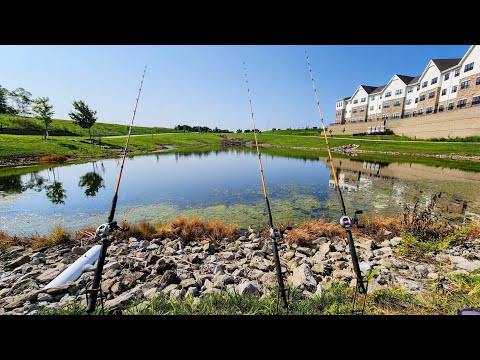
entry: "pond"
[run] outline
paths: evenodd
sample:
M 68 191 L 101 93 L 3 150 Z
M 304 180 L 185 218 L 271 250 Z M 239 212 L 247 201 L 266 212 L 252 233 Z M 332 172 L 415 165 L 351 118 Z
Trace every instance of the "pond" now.
M 160 153 L 127 158 L 121 183 L 115 220 L 142 221 L 165 221 L 181 214 L 189 216 L 198 215 L 205 219 L 220 218 L 229 223 L 236 222 L 241 228 L 264 226 L 267 221 L 256 152 L 243 150 L 218 150 L 184 153 Z M 57 225 L 72 229 L 84 227 L 97 227 L 107 219 L 119 170 L 121 158 L 60 166 L 29 169 L 0 169 L 0 229 L 20 236 L 36 233 L 45 235 Z M 387 214 L 401 212 L 404 202 L 410 203 L 416 195 L 424 202 L 435 193 L 443 192 L 439 204 L 445 214 L 458 217 L 480 213 L 480 198 L 478 190 L 480 183 L 480 171 L 468 171 L 409 162 L 365 161 L 353 158 L 334 158 L 348 213 L 360 208 L 367 214 Z M 314 156 L 308 158 L 264 153 L 262 157 L 274 222 L 300 222 L 306 219 L 321 218 L 330 220 L 339 218 L 339 208 L 333 187 L 333 178 L 326 158 Z

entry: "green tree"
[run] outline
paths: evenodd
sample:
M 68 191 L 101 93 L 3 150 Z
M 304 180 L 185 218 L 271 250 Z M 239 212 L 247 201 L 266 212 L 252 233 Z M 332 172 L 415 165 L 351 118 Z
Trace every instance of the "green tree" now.
M 243 131 L 241 129 L 237 129 L 236 133 L 242 133 Z
M 91 128 L 98 118 L 94 115 L 98 112 L 91 109 L 81 100 L 78 101 L 74 100 L 73 103 L 74 110 L 68 114 L 73 121 L 73 123 L 79 125 L 80 127 L 88 129 L 89 133 L 89 137 L 91 138 Z
M 46 139 L 48 139 L 48 126 L 52 121 L 52 117 L 54 113 L 53 109 L 53 105 L 49 104 L 49 97 L 40 97 L 35 100 L 32 109 L 36 117 L 40 120 L 44 122 L 45 126 L 46 135 Z
M 16 106 L 16 111 L 19 115 L 24 116 L 26 116 L 30 114 L 30 110 L 29 108 L 32 102 L 32 94 L 28 91 L 27 91 L 23 88 L 18 88 L 11 92 L 10 91 L 10 96 L 15 104 Z
M 10 111 L 10 107 L 7 102 L 8 94 L 9 96 L 9 91 L 1 86 L 0 87 L 0 113 L 9 113 Z

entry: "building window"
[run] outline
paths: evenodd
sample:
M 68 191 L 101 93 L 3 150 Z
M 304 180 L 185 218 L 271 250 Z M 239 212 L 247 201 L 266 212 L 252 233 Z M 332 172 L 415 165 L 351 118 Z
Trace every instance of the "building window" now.
M 428 114 L 432 113 L 433 109 L 432 107 L 427 107 L 426 112 L 426 114 Z
M 352 111 L 353 113 L 357 113 L 357 109 L 355 107 Z
M 409 99 L 406 101 L 406 105 L 410 105 L 412 100 L 413 99 Z
M 456 93 L 457 91 L 457 86 L 455 85 L 456 86 L 452 86 L 451 94 L 452 93 Z
M 465 64 L 464 71 L 465 72 L 472 70 L 474 66 L 474 62 L 470 63 L 466 65 Z
M 388 120 L 388 114 L 383 114 L 382 117 L 382 119 L 386 120 L 387 118 Z
M 420 88 L 420 85 L 417 85 L 417 92 Z
M 430 98 L 428 99 L 435 97 L 435 91 L 431 91 L 433 92 L 430 92 L 428 97 Z
M 419 97 L 419 101 L 424 101 L 425 99 L 425 95 L 422 95 Z
M 408 118 L 410 116 L 410 112 L 405 112 L 404 114 L 404 118 Z
M 400 101 L 399 100 L 395 100 L 394 102 L 394 106 L 400 106 Z
M 448 104 L 447 110 L 452 110 L 454 107 L 454 103 L 452 102 Z
M 365 96 L 364 98 L 361 98 L 361 101 L 362 103 L 366 101 L 366 100 Z
M 353 104 L 357 104 L 358 103 L 358 99 L 355 99 L 353 102 Z
M 385 102 L 383 105 L 384 108 L 389 108 L 390 106 L 390 102 Z
M 457 108 L 461 108 L 466 106 L 466 99 L 461 99 L 463 100 L 459 100 L 457 104 Z
M 418 98 L 415 98 L 415 103 L 418 103 Z
M 475 105 L 480 103 L 480 96 L 474 96 L 472 100 L 472 105 Z
M 456 69 L 454 75 L 454 77 L 456 77 L 460 75 L 460 69 Z
M 385 95 L 386 98 L 391 96 L 391 92 L 386 92 Z
M 428 81 L 424 81 L 422 84 L 422 88 L 424 88 L 428 85 Z
M 422 115 L 423 113 L 423 108 L 418 110 L 417 111 L 417 115 Z
M 392 116 L 393 119 L 397 119 L 400 118 L 400 114 L 398 113 L 394 113 Z
M 465 80 L 467 81 L 463 81 L 461 84 L 461 89 L 465 89 L 469 87 L 470 85 L 470 80 Z
M 360 112 L 364 112 L 365 111 L 365 107 L 361 107 L 360 110 Z
M 415 117 L 416 115 L 416 111 L 413 111 L 412 116 Z
M 476 80 L 476 85 L 480 85 L 480 78 L 479 76 Z
M 397 91 L 396 89 L 395 95 L 401 95 L 403 93 L 403 89 L 398 89 Z
M 375 100 L 375 96 L 372 96 L 370 97 L 372 101 Z
M 449 79 L 450 73 L 446 73 L 448 74 L 445 74 L 444 79 L 445 81 Z
M 443 104 L 439 106 L 438 110 L 439 112 L 443 112 L 444 110 L 444 105 Z
M 441 94 L 442 96 L 446 95 L 447 91 L 446 87 L 444 90 L 443 88 Z
M 378 109 L 381 109 L 381 105 L 378 105 Z
M 413 87 L 408 87 L 407 91 L 408 93 L 412 93 L 413 91 Z
M 436 77 L 431 80 L 431 85 L 436 84 L 438 81 L 438 77 Z
M 370 106 L 369 110 L 371 111 L 374 110 L 374 106 Z

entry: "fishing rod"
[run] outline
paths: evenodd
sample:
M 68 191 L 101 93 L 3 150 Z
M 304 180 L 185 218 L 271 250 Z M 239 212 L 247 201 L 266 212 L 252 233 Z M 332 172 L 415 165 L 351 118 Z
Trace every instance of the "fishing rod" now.
M 356 210 L 353 218 L 347 217 L 345 205 L 341 190 L 338 180 L 331 153 L 330 145 L 327 138 L 325 126 L 316 88 L 307 52 L 305 51 L 306 58 L 314 93 L 317 107 L 322 127 L 326 145 L 330 164 L 335 186 L 335 190 L 337 194 L 340 206 L 341 214 L 340 222 L 341 226 L 345 228 L 347 237 L 354 270 L 356 277 L 356 287 L 353 302 L 353 306 L 352 313 L 355 306 L 357 291 L 361 294 L 364 294 L 364 298 L 362 310 L 362 315 L 364 312 L 367 290 L 368 288 L 368 280 L 364 280 L 360 268 L 352 235 L 351 228 L 354 224 L 358 227 L 364 227 L 358 225 L 358 220 L 357 215 L 364 212 L 361 210 Z
M 103 295 L 101 287 L 101 281 L 104 264 L 108 246 L 110 245 L 110 235 L 116 231 L 128 231 L 128 228 L 121 228 L 118 226 L 116 221 L 113 221 L 117 204 L 119 188 L 129 144 L 133 125 L 141 92 L 147 67 L 145 66 L 142 76 L 141 82 L 133 113 L 132 120 L 129 129 L 124 150 L 120 169 L 109 215 L 108 222 L 99 226 L 96 231 L 96 238 L 100 238 L 102 242 L 100 254 L 95 272 L 92 288 L 86 291 L 87 299 L 87 312 L 91 314 L 95 309 L 99 290 L 101 297 L 102 312 L 103 314 Z
M 256 147 L 263 190 L 265 200 L 267 209 L 270 229 L 270 236 L 272 243 L 273 254 L 276 271 L 276 275 L 279 289 L 278 295 L 281 300 L 281 305 L 288 313 L 288 304 L 286 292 L 289 290 L 284 287 L 283 277 L 278 251 L 278 242 L 283 238 L 283 234 L 285 230 L 290 230 L 292 227 L 288 227 L 284 230 L 276 228 L 274 227 L 270 205 L 267 193 L 267 189 L 265 181 L 260 151 L 257 137 L 257 133 L 250 92 L 249 84 L 247 76 L 246 64 L 243 62 L 245 79 L 247 90 L 249 104 Z M 277 313 L 278 311 L 278 296 L 277 298 Z

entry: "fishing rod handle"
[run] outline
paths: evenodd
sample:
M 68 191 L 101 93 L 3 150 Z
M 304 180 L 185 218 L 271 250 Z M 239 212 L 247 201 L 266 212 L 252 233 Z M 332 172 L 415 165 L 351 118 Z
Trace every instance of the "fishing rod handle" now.
M 367 292 L 366 291 L 363 281 L 363 277 L 362 277 L 357 255 L 350 227 L 345 227 L 346 230 L 349 247 L 353 265 L 354 271 L 356 275 L 356 280 L 357 284 L 356 285 L 359 293 L 363 294 Z
M 87 309 L 86 308 L 87 313 L 91 313 L 95 310 L 97 298 L 103 270 L 107 249 L 110 243 L 107 236 L 102 239 L 101 253 L 99 257 L 97 267 L 95 271 L 94 279 L 92 289 L 88 298 Z
M 278 251 L 277 243 L 277 239 L 274 237 L 272 237 L 272 246 L 274 259 L 276 270 L 276 275 L 279 288 L 279 290 L 281 301 L 281 305 L 284 309 L 288 308 L 288 304 L 286 296 L 286 291 L 284 285 L 283 276 L 282 274 L 280 261 Z

